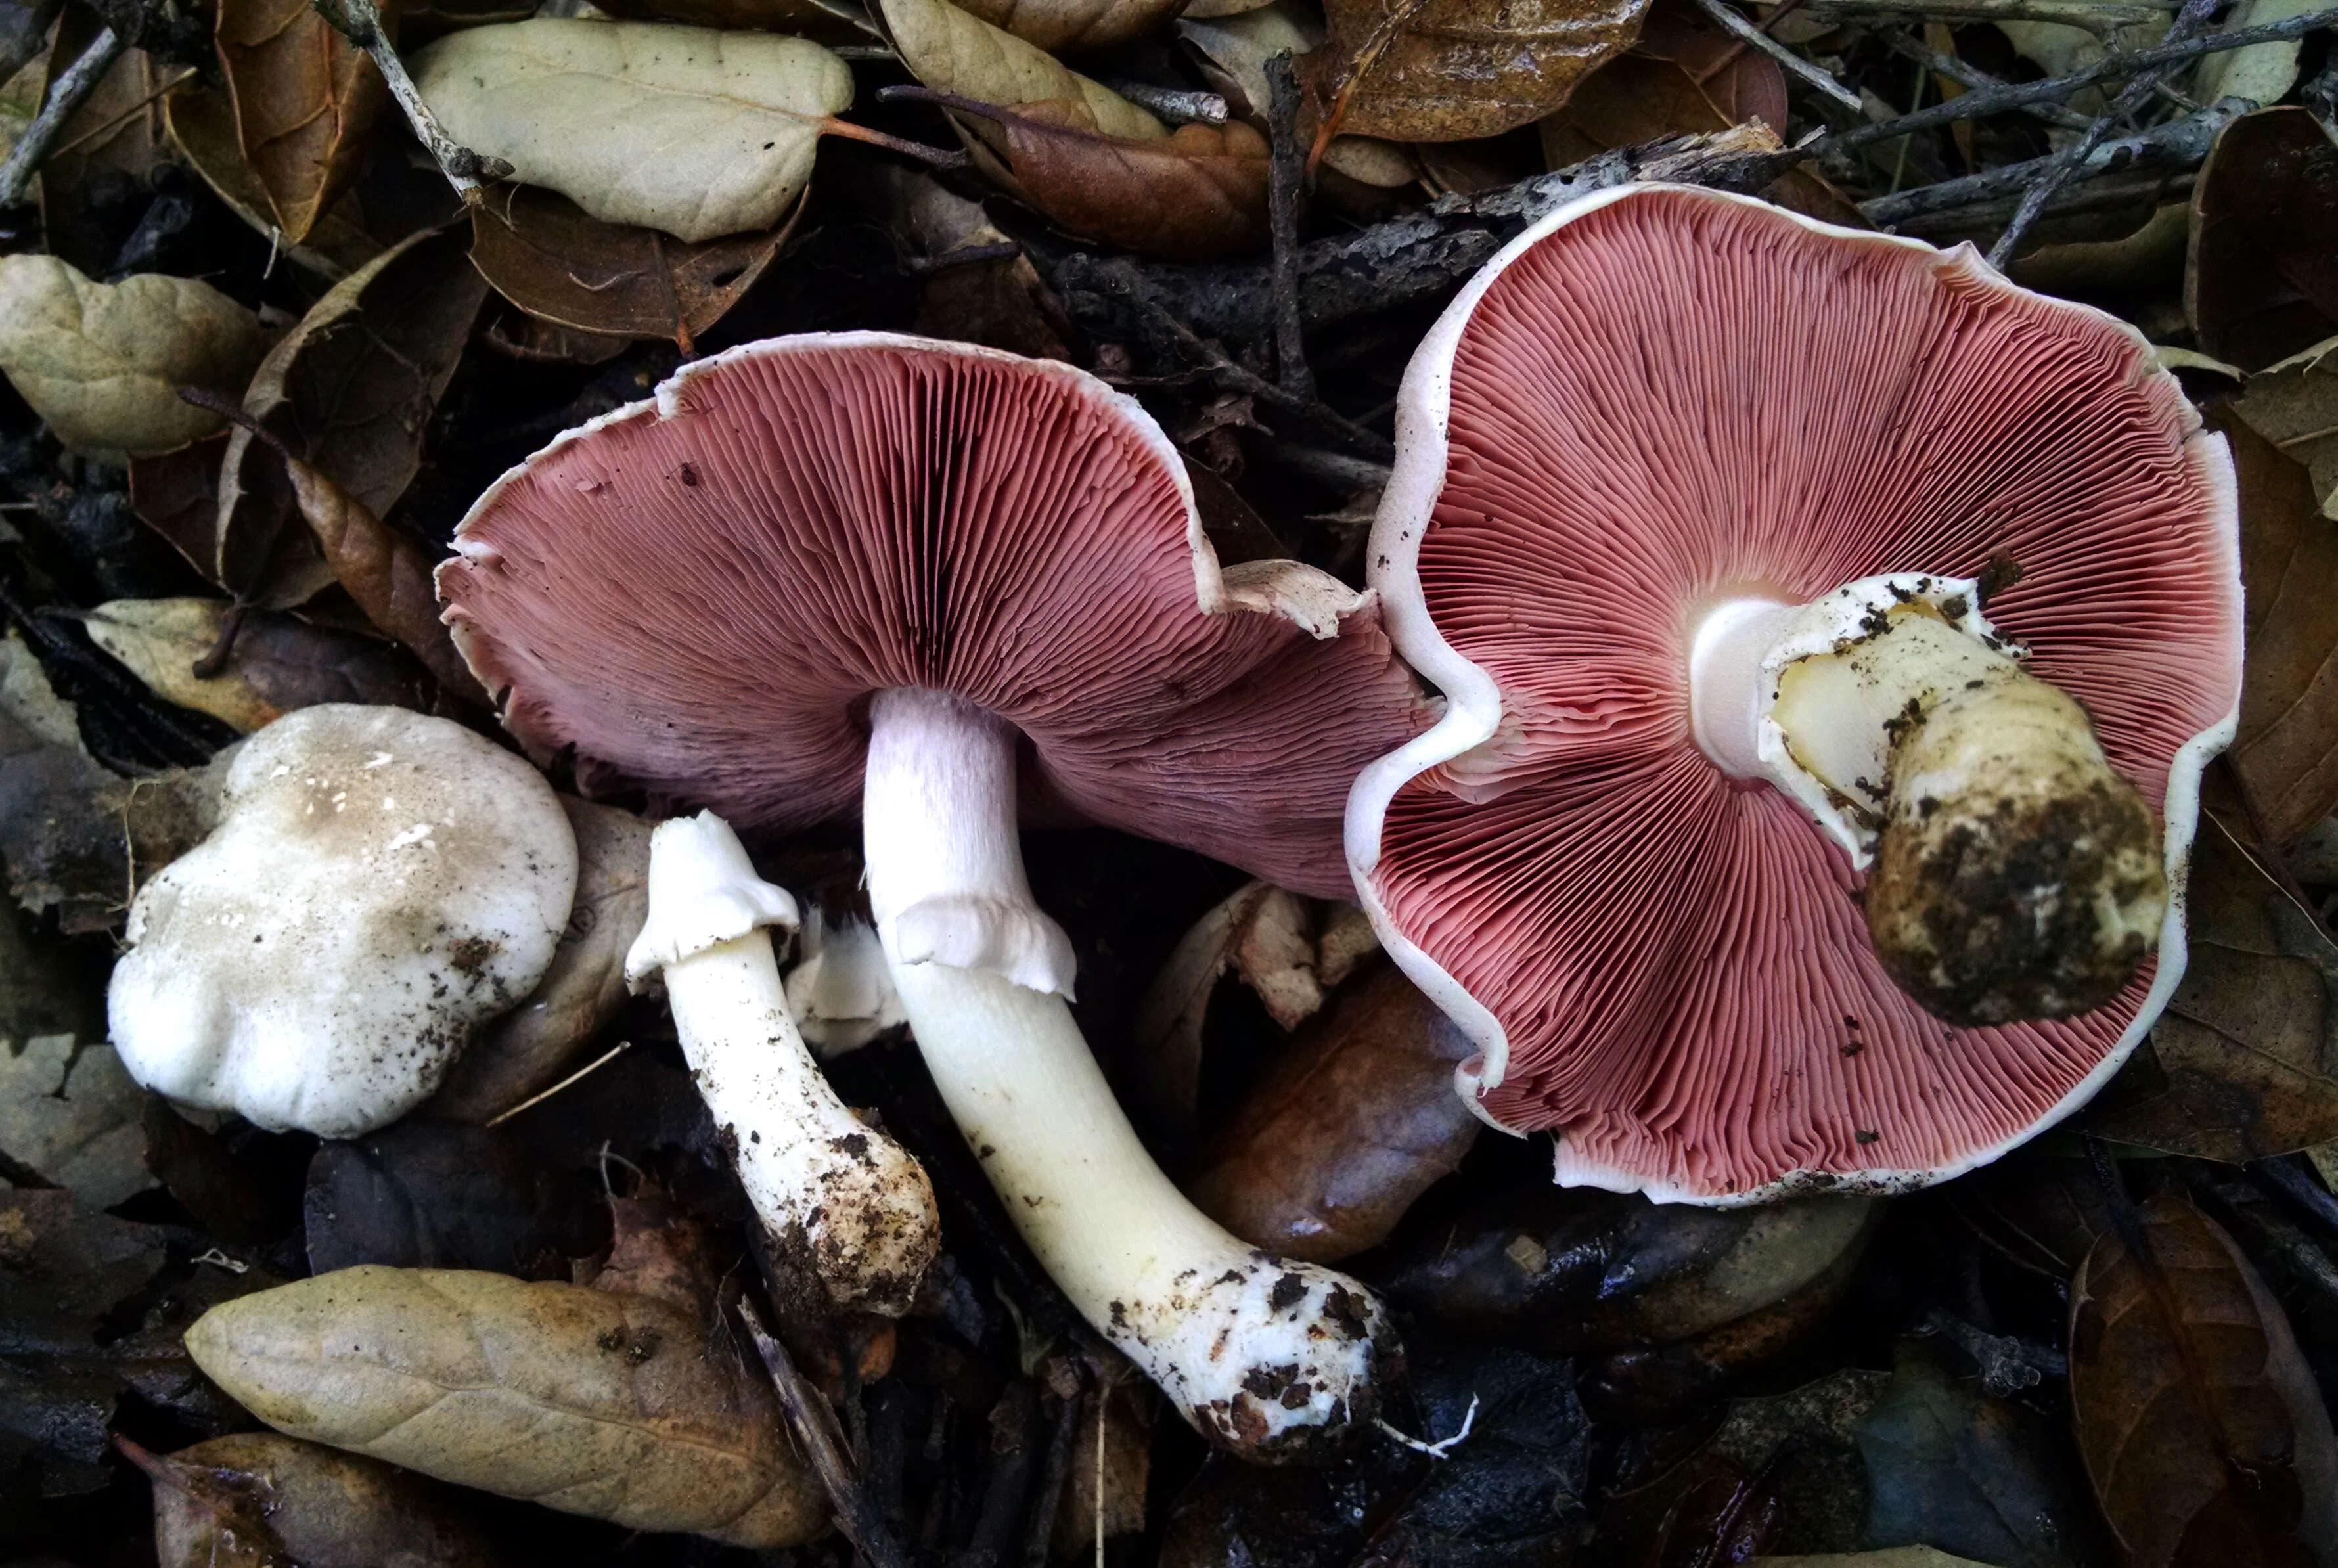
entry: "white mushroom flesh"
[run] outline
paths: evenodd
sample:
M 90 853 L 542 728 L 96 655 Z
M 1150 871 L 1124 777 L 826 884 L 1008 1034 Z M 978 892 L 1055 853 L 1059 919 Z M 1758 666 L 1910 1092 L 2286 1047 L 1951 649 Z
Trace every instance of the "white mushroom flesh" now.
M 1130 1127 L 1068 1010 L 1072 955 L 1067 938 L 1031 901 L 1016 832 L 1013 730 L 995 718 L 944 693 L 899 689 L 877 694 L 862 808 L 869 892 L 880 937 L 916 1038 L 946 1102 L 1040 1262 L 1089 1322 L 1152 1377 L 1203 1434 L 1251 1458 L 1292 1457 L 1373 1416 L 1375 1375 L 1393 1339 L 1379 1303 L 1359 1284 L 1333 1271 L 1277 1259 L 1240 1241 L 1199 1212 L 1159 1171 Z
M 861 1122 L 838 1097 L 809 1054 L 788 1007 L 767 926 L 792 929 L 798 915 L 791 897 L 757 876 L 736 836 L 719 816 L 705 812 L 661 823 L 652 835 L 648 918 L 627 959 L 627 978 L 638 987 L 661 970 L 684 1055 L 756 1212 L 782 1255 L 810 1268 L 835 1306 L 896 1316 L 907 1309 L 939 1245 L 938 1219 L 929 1181 L 921 1167 L 894 1142 Z

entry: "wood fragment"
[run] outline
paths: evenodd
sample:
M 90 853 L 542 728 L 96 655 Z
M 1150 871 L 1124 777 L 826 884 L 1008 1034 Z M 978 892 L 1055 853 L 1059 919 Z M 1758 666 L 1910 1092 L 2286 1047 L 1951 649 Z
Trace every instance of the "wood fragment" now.
M 834 1413 L 796 1367 L 785 1348 L 769 1332 L 752 1303 L 742 1296 L 734 1311 L 769 1372 L 789 1428 L 828 1493 L 838 1527 L 874 1568 L 909 1568 L 906 1553 L 875 1511 L 857 1480 Z
M 1864 113 L 1862 99 L 1822 69 L 1772 37 L 1738 13 L 1726 0 L 1693 0 L 1701 12 L 1747 47 L 1755 48 L 1779 64 L 1783 68 L 1812 87 L 1838 105 L 1855 114 Z
M 56 80 L 37 115 L 0 162 L 0 209 L 17 206 L 25 201 L 31 179 L 45 158 L 56 135 L 124 50 L 125 43 L 113 28 L 105 28 Z

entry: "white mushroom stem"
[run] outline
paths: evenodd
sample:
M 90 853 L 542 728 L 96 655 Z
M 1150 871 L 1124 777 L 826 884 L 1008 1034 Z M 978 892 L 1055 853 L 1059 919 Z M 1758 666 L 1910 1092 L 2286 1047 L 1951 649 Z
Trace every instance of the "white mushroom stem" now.
M 1370 1423 L 1378 1410 L 1373 1380 L 1391 1339 L 1379 1304 L 1360 1285 L 1331 1270 L 1277 1259 L 1245 1244 L 1201 1214 L 1161 1173 L 1135 1135 L 1069 1012 L 1070 944 L 1031 900 L 1016 837 L 1015 731 L 994 717 L 944 693 L 895 689 L 875 698 L 863 802 L 869 887 L 879 932 L 918 1043 L 946 1102 L 1040 1262 L 1090 1323 L 1152 1377 L 1204 1436 L 1249 1458 L 1288 1458 Z
M 1729 773 L 1772 781 L 1802 802 L 1870 875 L 1862 899 L 1876 952 L 1899 984 L 1936 1015 L 1966 1025 L 2070 1015 L 2109 1002 L 2154 948 L 2166 910 L 2166 890 L 2156 818 L 2134 788 L 2110 766 L 2084 710 L 2065 693 L 2029 674 L 1980 615 L 1975 583 L 1902 574 L 1855 583 L 1806 606 L 1744 598 L 1710 610 L 1696 630 L 1691 652 L 1692 725 L 1698 742 Z
M 838 1307 L 892 1315 L 905 1311 L 939 1244 L 938 1219 L 929 1182 L 920 1166 L 893 1142 L 866 1126 L 840 1101 L 810 1056 L 789 1012 L 767 926 L 794 926 L 797 908 L 788 894 L 756 876 L 734 833 L 712 811 L 660 824 L 652 836 L 648 918 L 627 959 L 627 978 L 637 989 L 661 969 L 684 1056 L 734 1162 L 749 1200 L 782 1254 L 806 1263 Z

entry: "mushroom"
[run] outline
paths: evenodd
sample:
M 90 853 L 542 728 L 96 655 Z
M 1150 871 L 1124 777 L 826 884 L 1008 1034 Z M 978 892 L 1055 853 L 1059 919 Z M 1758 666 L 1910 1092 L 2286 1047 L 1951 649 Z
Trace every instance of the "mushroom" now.
M 1154 1378 L 1206 1436 L 1253 1458 L 1291 1455 L 1371 1418 L 1376 1366 L 1392 1347 L 1378 1304 L 1346 1277 L 1256 1252 L 1199 1215 L 1153 1164 L 1112 1096 L 1067 1006 L 1075 975 L 1069 938 L 1033 901 L 1020 858 L 1017 806 L 1152 835 L 1316 894 L 1345 890 L 1339 808 L 1354 770 L 1419 728 L 1420 700 L 1378 631 L 1370 600 L 1295 562 L 1218 564 L 1174 448 L 1138 407 L 1077 369 L 964 345 L 860 332 L 770 340 L 686 366 L 646 401 L 565 436 L 488 490 L 464 522 L 438 581 L 458 647 L 501 701 L 506 724 L 538 754 L 573 747 L 580 780 L 711 807 L 750 833 L 797 829 L 862 808 L 869 893 L 893 981 L 939 1090 L 1037 1257 L 1086 1318 Z
M 138 891 L 107 995 L 112 1040 L 133 1078 L 182 1104 L 237 1112 L 262 1128 L 352 1138 L 392 1122 L 426 1098 L 478 1026 L 526 997 L 545 974 L 568 916 L 577 875 L 576 842 L 555 792 L 529 764 L 454 722 L 394 708 L 325 703 L 287 714 L 247 739 L 224 773 L 217 828 Z
M 908 1021 L 874 928 L 853 915 L 830 922 L 816 903 L 808 909 L 799 941 L 799 963 L 785 975 L 784 987 L 789 1008 L 809 1046 L 824 1061 L 857 1050 Z
M 796 903 L 784 890 L 757 877 L 735 833 L 712 811 L 662 822 L 652 834 L 647 921 L 626 957 L 626 978 L 637 991 L 661 972 L 683 1053 L 754 1208 L 782 1255 L 804 1260 L 836 1306 L 897 1316 L 908 1308 L 939 1243 L 938 1219 L 926 1172 L 896 1143 L 861 1123 L 839 1099 L 810 1056 L 787 1005 L 767 926 L 795 929 Z
M 1461 294 L 1418 350 L 1400 393 L 1398 465 L 1371 534 L 1369 567 L 1400 652 L 1449 699 L 1440 724 L 1362 773 L 1349 803 L 1350 861 L 1382 942 L 1478 1044 L 1458 1085 L 1498 1126 L 1556 1131 L 1558 1180 L 1695 1202 L 1752 1201 L 1799 1186 L 1890 1190 L 1940 1180 L 1989 1160 L 2074 1110 L 2109 1077 L 2156 1018 L 2184 970 L 2183 885 L 2204 767 L 2234 733 L 2243 639 L 2230 462 L 2135 330 L 2099 312 L 2013 288 L 1971 252 L 1829 227 L 1735 195 L 1647 184 L 1603 192 L 1558 210 L 1500 253 Z

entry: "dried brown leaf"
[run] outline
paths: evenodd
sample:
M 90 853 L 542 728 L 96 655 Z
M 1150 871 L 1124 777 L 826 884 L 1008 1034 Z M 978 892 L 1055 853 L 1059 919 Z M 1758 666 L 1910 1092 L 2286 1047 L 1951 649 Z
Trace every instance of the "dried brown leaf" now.
M 2338 949 L 2310 913 L 2298 907 L 2213 816 L 2206 816 L 2193 855 L 2188 894 L 2190 965 L 2149 1040 L 2087 1115 L 2089 1129 L 2106 1137 L 2196 1157 L 2239 1162 L 2296 1150 L 2338 1138 Z
M 418 471 L 429 419 L 457 366 L 486 292 L 486 284 L 466 257 L 459 230 L 410 236 L 329 290 L 261 363 L 244 398 L 244 412 L 373 517 L 387 516 Z M 278 610 L 298 605 L 334 580 L 334 573 L 295 518 L 299 505 L 280 460 L 247 428 L 231 432 L 221 475 L 214 581 L 238 600 Z
M 1583 80 L 1560 110 L 1538 122 L 1545 159 L 1554 170 L 1582 162 L 1602 152 L 1655 141 L 1674 135 L 1725 131 L 1732 122 L 1684 67 L 1673 62 L 1635 54 L 1615 59 Z
M 1182 0 L 963 0 L 961 10 L 1050 53 L 1105 48 L 1149 33 L 1182 9 Z
M 785 32 L 825 43 L 866 43 L 868 33 L 813 0 L 615 0 L 600 8 L 622 19 L 677 23 L 731 30 Z M 517 13 L 522 17 L 533 13 L 525 5 Z
M 41 231 L 46 251 L 96 277 L 110 272 L 122 238 L 117 223 L 96 211 L 94 201 L 120 176 L 142 186 L 168 155 L 159 92 L 185 71 L 160 63 L 143 49 L 126 49 L 60 129 L 40 172 Z M 62 14 L 54 34 L 43 92 L 92 43 L 104 24 L 87 7 L 69 7 Z
M 497 186 L 473 212 L 473 261 L 496 291 L 533 317 L 573 331 L 617 338 L 685 339 L 710 330 L 762 274 L 793 228 L 794 215 L 777 230 L 690 244 L 652 229 L 603 223 L 555 192 L 533 187 Z
M 2258 370 L 2338 332 L 2338 142 L 2309 109 L 2287 107 L 2263 110 L 2234 121 L 2222 132 L 2195 185 L 2191 247 L 2186 278 L 2185 306 L 2203 351 L 2248 370 Z
M 1219 127 L 1188 123 L 1165 138 L 1136 139 L 1098 133 L 1083 103 L 1058 100 L 1027 104 L 1018 110 L 982 109 L 1003 135 L 1014 179 L 1025 198 L 1067 231 L 1144 255 L 1179 261 L 1205 261 L 1261 246 L 1266 241 L 1270 163 L 1265 138 L 1239 121 Z
M 239 612 L 226 602 L 204 599 L 111 602 L 90 612 L 84 624 L 94 642 L 167 700 L 212 715 L 248 733 L 296 709 L 324 702 L 351 702 L 427 709 L 431 683 L 410 656 L 380 641 L 319 627 L 275 612 Z M 196 668 L 224 645 L 228 657 L 216 672 L 198 674 Z
M 1346 989 L 1302 1032 L 1285 1056 L 1243 1104 L 1189 1191 L 1198 1206 L 1244 1240 L 1273 1252 L 1315 1262 L 1332 1262 L 1380 1243 L 1428 1186 L 1454 1170 L 1477 1138 L 1480 1125 L 1453 1089 L 1452 1069 L 1474 1047 L 1391 964 Z
M 1649 0 L 1328 0 L 1329 39 L 1300 63 L 1302 78 L 1323 106 L 1324 129 L 1407 141 L 1448 142 L 1493 136 L 1557 110 L 1586 73 L 1635 43 Z
M 1012 106 L 1063 99 L 1077 100 L 1094 115 L 1094 129 L 1108 135 L 1144 139 L 1167 135 L 1167 127 L 1148 112 L 1093 80 L 1068 70 L 1044 51 L 942 0 L 878 0 L 878 11 L 907 68 L 925 87 L 982 103 Z
M 2338 338 L 2331 338 L 2248 377 L 2246 394 L 2230 406 L 2231 411 L 2268 441 L 2307 468 L 2323 516 L 2338 520 Z
M 2327 1413 L 2282 1310 L 2229 1236 L 2182 1197 L 2165 1193 L 2143 1204 L 2138 1220 L 2148 1255 L 2138 1259 L 2115 1230 L 2099 1239 L 2073 1282 L 2070 1361 L 2071 1396 L 2080 1452 L 2107 1519 L 2133 1568 L 2295 1568 L 2327 1560 L 2338 1541 L 2338 1449 Z
M 278 231 L 278 222 L 266 186 L 243 156 L 232 103 L 224 93 L 201 90 L 191 83 L 170 93 L 162 102 L 169 137 L 185 161 L 232 211 L 260 233 Z M 284 238 L 281 248 L 287 259 L 336 282 L 379 255 L 384 248 L 359 221 L 350 199 L 346 198 L 317 212 L 304 239 Z
M 1777 62 L 1725 33 L 1685 0 L 1653 0 L 1634 54 L 1673 62 L 1685 71 L 1731 125 L 1759 119 L 1774 131 L 1783 132 L 1788 106 L 1784 74 Z
M 356 177 L 366 152 L 366 136 L 388 103 L 387 86 L 371 60 L 339 34 L 305 0 L 215 0 L 214 39 L 231 96 L 241 147 L 287 241 L 299 243 Z
M 386 1460 L 427 1475 L 644 1530 L 692 1530 L 742 1546 L 792 1545 L 818 1534 L 826 1518 L 818 1490 L 783 1436 L 768 1387 L 726 1342 L 708 1338 L 708 1313 L 647 1298 L 475 1272 L 363 1266 L 317 1277 L 216 1308 L 187 1330 L 186 1346 L 201 1368 L 253 1414 L 280 1431 Z
M 142 523 L 164 538 L 206 578 L 215 570 L 218 555 L 217 524 L 219 477 L 228 441 L 226 430 L 158 454 L 131 456 L 128 468 L 132 509 Z
M 153 1483 L 156 1556 L 161 1568 L 222 1568 L 233 1562 L 297 1563 L 303 1568 L 493 1568 L 497 1558 L 484 1538 L 457 1511 L 456 1494 L 375 1460 L 268 1433 L 238 1433 L 159 1456 L 125 1442 L 120 1446 Z
M 2238 730 L 2229 752 L 2272 844 L 2284 845 L 2338 808 L 2338 525 L 2321 514 L 2307 471 L 2227 409 L 2218 409 L 2211 420 L 2232 446 L 2239 495 L 2246 629 L 2246 663 Z

